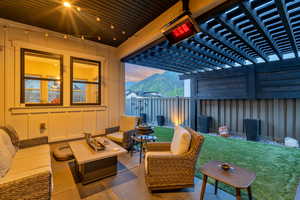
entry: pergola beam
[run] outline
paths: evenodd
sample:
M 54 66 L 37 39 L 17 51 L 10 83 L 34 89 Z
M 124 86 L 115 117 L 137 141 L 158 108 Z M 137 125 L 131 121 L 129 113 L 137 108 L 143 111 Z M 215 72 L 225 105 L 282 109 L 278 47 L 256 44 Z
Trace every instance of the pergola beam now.
M 278 11 L 283 22 L 284 27 L 287 32 L 292 49 L 295 55 L 295 57 L 299 57 L 298 53 L 298 49 L 296 45 L 295 35 L 294 35 L 293 31 L 289 18 L 288 13 L 285 4 L 286 3 L 282 0 L 275 0 L 275 3 L 278 9 Z
M 264 37 L 268 43 L 275 53 L 279 58 L 281 60 L 283 59 L 283 55 L 282 54 L 279 50 L 279 48 L 275 41 L 273 39 L 271 35 L 265 27 L 264 29 L 264 25 L 260 19 L 255 12 L 246 1 L 244 1 L 240 4 L 240 8 L 245 12 L 247 16 L 250 16 L 249 19 L 255 27 Z
M 228 20 L 226 19 L 224 14 L 223 14 L 218 18 L 216 19 L 219 23 L 220 24 L 224 27 L 231 32 L 231 34 L 235 35 L 238 39 L 239 40 L 246 44 L 248 47 L 249 48 L 254 52 L 266 62 L 268 62 L 268 56 L 262 51 L 251 41 L 246 37 L 243 34 L 239 29 L 235 28 L 236 27 L 232 24 L 231 20 Z

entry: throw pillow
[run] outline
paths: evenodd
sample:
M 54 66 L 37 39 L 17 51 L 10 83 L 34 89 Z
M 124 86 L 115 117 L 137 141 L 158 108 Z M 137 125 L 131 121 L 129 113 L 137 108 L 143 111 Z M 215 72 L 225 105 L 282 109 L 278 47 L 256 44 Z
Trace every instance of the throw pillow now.
M 2 177 L 6 174 L 10 167 L 12 162 L 12 157 L 5 144 L 1 136 L 0 138 L 0 178 Z
M 4 126 L 0 127 L 0 129 L 4 130 L 10 137 L 11 139 L 12 144 L 16 147 L 17 151 L 19 149 L 20 143 L 19 137 L 15 129 L 11 126 L 7 125 L 8 126 Z
M 188 152 L 190 145 L 191 140 L 191 136 L 189 132 L 184 128 L 180 126 L 176 126 L 175 129 L 174 136 L 171 145 L 171 152 L 176 155 L 184 154 L 184 153 Z
M 12 157 L 15 155 L 16 151 L 16 149 L 14 145 L 12 144 L 11 139 L 7 133 L 2 129 L 0 129 L 0 137 L 1 137 L 4 144 L 7 149 Z

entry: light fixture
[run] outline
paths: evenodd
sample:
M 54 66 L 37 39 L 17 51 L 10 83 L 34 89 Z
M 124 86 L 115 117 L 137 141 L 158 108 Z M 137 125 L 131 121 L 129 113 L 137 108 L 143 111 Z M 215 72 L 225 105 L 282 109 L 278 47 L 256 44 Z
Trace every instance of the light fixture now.
M 79 12 L 82 10 L 80 9 L 82 8 L 78 7 L 75 9 Z
M 65 1 L 64 3 L 63 1 L 63 6 L 69 8 L 71 8 L 71 4 L 69 2 Z
M 115 37 L 113 37 L 113 40 L 116 41 L 118 39 Z
M 81 38 L 83 41 L 85 39 L 83 35 L 82 34 Z
M 100 22 L 98 21 L 102 20 L 98 17 L 96 19 L 96 21 Z
M 126 31 L 122 31 L 122 34 L 125 35 L 126 33 Z
M 99 39 L 97 40 L 101 40 L 101 37 L 100 36 L 96 37 Z
M 46 37 L 50 36 L 49 35 L 46 31 L 45 36 Z
M 64 38 L 65 39 L 69 38 L 68 37 L 65 33 Z
M 110 28 L 113 29 L 115 28 L 114 25 L 111 25 Z

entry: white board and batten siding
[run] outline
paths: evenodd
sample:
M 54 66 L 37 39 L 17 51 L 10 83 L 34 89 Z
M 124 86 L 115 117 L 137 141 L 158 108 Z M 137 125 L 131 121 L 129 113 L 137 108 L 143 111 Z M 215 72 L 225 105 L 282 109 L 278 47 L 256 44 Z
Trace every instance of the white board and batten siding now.
M 123 96 L 123 76 L 124 72 L 123 67 L 116 56 L 116 48 L 84 40 L 78 38 L 64 39 L 64 35 L 42 29 L 13 22 L 8 20 L 0 19 L 0 125 L 8 124 L 14 126 L 22 139 L 29 139 L 44 136 L 48 136 L 50 142 L 58 141 L 82 137 L 84 132 L 90 132 L 94 134 L 103 133 L 107 127 L 118 126 L 120 114 L 124 111 L 122 102 Z M 64 91 L 63 106 L 47 107 L 26 107 L 20 103 L 20 48 L 25 48 L 54 53 L 61 54 L 64 56 L 64 74 L 63 81 Z M 101 106 L 70 106 L 70 56 L 101 61 Z M 40 131 L 40 123 L 46 123 L 46 130 L 43 132 Z M 44 32 L 48 33 L 49 37 L 45 38 Z M 24 29 L 30 30 L 24 34 Z M 8 25 L 8 28 L 4 28 L 3 25 Z

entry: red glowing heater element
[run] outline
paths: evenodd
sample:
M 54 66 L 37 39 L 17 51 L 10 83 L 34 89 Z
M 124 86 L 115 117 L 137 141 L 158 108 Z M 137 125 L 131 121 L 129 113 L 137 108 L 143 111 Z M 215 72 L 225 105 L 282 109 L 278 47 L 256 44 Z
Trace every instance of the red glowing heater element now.
M 170 44 L 174 44 L 180 42 L 180 41 L 190 37 L 199 32 L 199 29 L 195 22 L 194 22 L 192 18 L 191 18 L 187 15 L 183 16 L 178 19 L 176 19 L 166 25 L 162 28 L 162 32 L 169 41 Z

